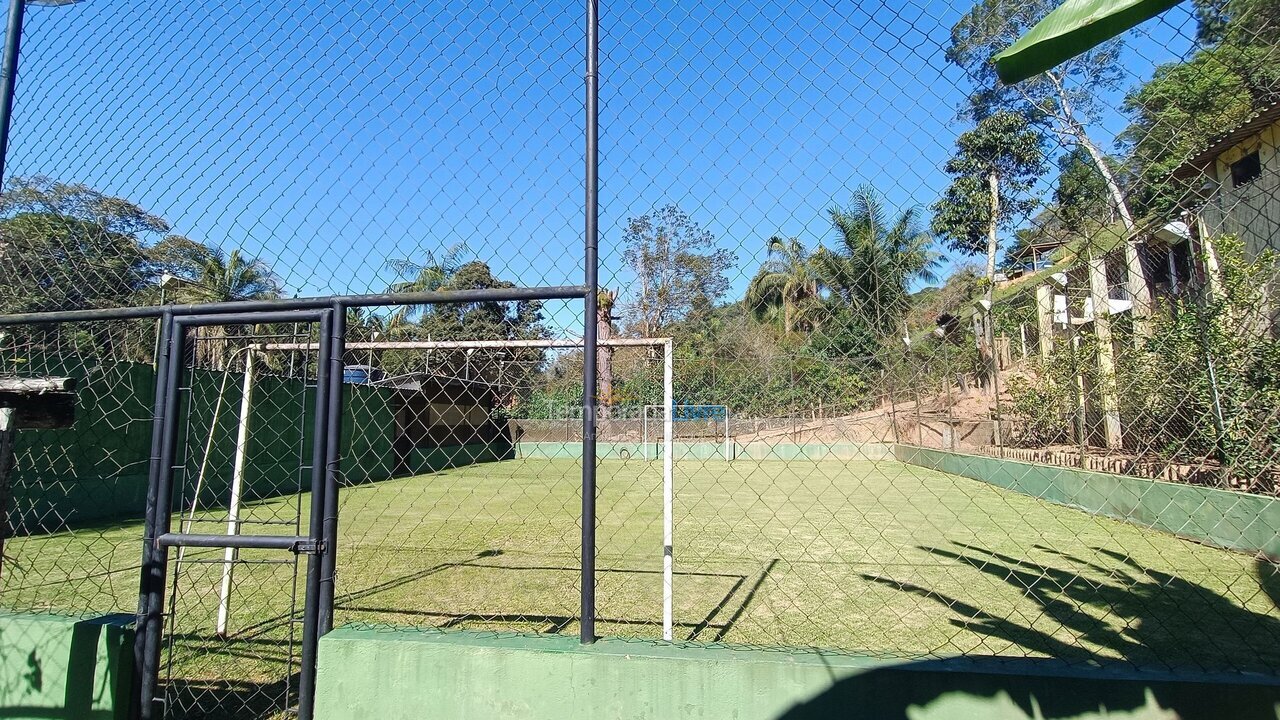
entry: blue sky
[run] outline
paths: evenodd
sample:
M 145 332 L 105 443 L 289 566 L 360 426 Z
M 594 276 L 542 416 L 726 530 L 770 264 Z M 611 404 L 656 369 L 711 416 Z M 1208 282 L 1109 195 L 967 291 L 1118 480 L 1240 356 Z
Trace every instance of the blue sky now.
M 582 178 L 582 9 L 578 3 L 454 2 L 137 3 L 89 0 L 71 7 L 28 9 L 9 173 L 81 182 L 136 201 L 195 239 L 263 256 L 298 294 L 381 291 L 393 279 L 385 263 L 463 242 L 501 276 L 526 285 L 580 282 Z M 955 108 L 967 89 L 960 73 L 942 58 L 948 34 L 968 3 L 771 2 L 767 0 L 602 4 L 601 228 L 603 282 L 626 291 L 630 278 L 621 261 L 620 238 L 627 218 L 675 201 L 740 256 L 733 291 L 739 293 L 763 257 L 764 239 L 775 233 L 799 236 L 812 245 L 831 237 L 824 212 L 862 183 L 874 183 L 894 206 L 928 206 L 947 181 L 940 171 L 959 131 Z M 1187 52 L 1195 26 L 1182 5 L 1128 36 L 1126 87 Z M 1107 144 L 1126 121 L 1112 112 L 1096 130 Z M 567 326 L 578 309 L 566 305 L 555 317 Z

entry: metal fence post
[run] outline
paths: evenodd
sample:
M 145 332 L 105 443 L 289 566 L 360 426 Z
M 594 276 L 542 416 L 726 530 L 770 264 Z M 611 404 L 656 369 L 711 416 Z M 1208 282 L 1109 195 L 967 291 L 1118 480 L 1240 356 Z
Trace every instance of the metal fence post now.
M 322 546 L 326 501 L 326 470 L 328 427 L 326 413 L 331 386 L 329 382 L 331 353 L 331 343 L 321 341 L 317 361 L 317 372 L 311 477 L 310 514 L 308 534 L 316 546 Z M 298 719 L 310 720 L 314 712 L 315 679 L 321 608 L 321 565 L 323 548 L 319 547 L 308 554 L 303 619 L 303 633 L 299 682 Z M 333 311 L 322 313 L 318 335 L 322 339 L 332 339 Z
M 138 622 L 136 628 L 135 650 L 138 674 L 138 716 L 144 720 L 160 716 L 155 709 L 163 623 L 163 602 L 168 550 L 158 544 L 157 538 L 169 532 L 171 517 L 171 491 L 174 461 L 177 445 L 178 404 L 186 342 L 185 329 L 176 323 L 172 315 L 166 313 L 163 317 L 163 349 L 156 380 L 157 392 L 148 495 Z
M 580 641 L 585 644 L 594 642 L 595 589 L 596 457 L 597 343 L 598 266 L 598 93 L 599 89 L 598 68 L 599 21 L 597 0 L 587 0 L 585 74 L 586 91 L 585 170 L 585 286 L 584 335 L 582 488 Z

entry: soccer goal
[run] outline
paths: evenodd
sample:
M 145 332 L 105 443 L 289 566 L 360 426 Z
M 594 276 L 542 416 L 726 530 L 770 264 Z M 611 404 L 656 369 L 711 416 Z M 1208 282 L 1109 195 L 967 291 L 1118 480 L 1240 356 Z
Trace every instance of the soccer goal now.
M 655 458 L 658 451 L 658 443 L 664 447 L 678 436 L 682 437 L 691 444 L 698 443 L 713 443 L 719 445 L 718 451 L 726 462 L 733 459 L 734 447 L 731 432 L 730 411 L 728 405 L 706 405 L 672 404 L 673 428 L 666 428 L 664 422 L 663 405 L 646 405 L 643 410 L 642 436 L 644 457 L 648 457 L 651 448 Z M 651 439 L 651 426 L 655 433 Z M 661 433 L 656 432 L 658 428 L 662 428 Z
M 449 376 L 450 380 L 431 392 L 459 392 L 465 399 L 447 396 L 447 402 L 425 398 L 422 415 L 446 424 L 454 432 L 476 427 L 470 416 L 489 415 L 507 399 L 489 399 L 489 406 L 480 405 L 479 390 L 468 389 L 484 382 L 527 388 L 536 372 L 546 372 L 548 351 L 582 351 L 583 341 L 575 338 L 554 339 L 353 341 L 345 343 L 344 381 L 348 383 L 395 388 L 404 395 L 423 394 L 424 375 Z M 660 380 L 646 369 L 641 380 L 631 383 L 642 387 L 615 392 L 609 403 L 588 410 L 597 413 L 599 458 L 629 459 L 636 439 L 641 439 L 640 449 L 654 441 L 653 456 L 641 449 L 638 460 L 662 462 L 662 637 L 673 639 L 673 579 L 674 421 L 680 407 L 673 402 L 674 360 L 671 338 L 614 338 L 598 341 L 602 351 L 614 353 L 623 347 L 641 350 L 632 359 L 613 357 L 619 366 L 641 363 L 655 370 L 661 360 L 661 403 L 626 401 L 627 391 L 637 398 L 656 398 Z M 251 404 L 258 373 L 253 356 L 316 351 L 317 344 L 306 342 L 267 342 L 246 347 L 240 413 L 225 419 L 238 425 L 225 533 L 239 535 L 245 457 L 253 437 L 249 427 L 254 412 Z M 222 559 L 216 632 L 227 634 L 237 553 L 229 548 Z M 397 362 L 421 368 L 416 372 L 386 371 Z M 582 418 L 562 418 L 561 422 L 566 428 Z M 397 418 L 397 434 L 409 429 Z

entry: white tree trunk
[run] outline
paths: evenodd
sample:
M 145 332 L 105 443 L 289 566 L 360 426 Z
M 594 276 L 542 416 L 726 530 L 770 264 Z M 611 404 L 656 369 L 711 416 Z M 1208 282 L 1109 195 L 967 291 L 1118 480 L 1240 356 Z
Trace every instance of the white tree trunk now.
M 994 395 L 999 392 L 996 386 L 997 365 L 995 358 L 993 316 L 993 305 L 996 264 L 996 256 L 998 252 L 998 229 L 1000 209 L 999 176 L 994 172 L 989 172 L 987 177 L 990 202 L 990 221 L 988 225 L 986 267 L 986 308 L 982 315 L 982 333 L 979 339 L 980 361 L 983 373 L 982 382 L 986 391 Z
M 1103 179 L 1116 211 L 1125 227 L 1126 235 L 1124 244 L 1126 271 L 1126 288 L 1133 304 L 1132 315 L 1134 319 L 1135 339 L 1140 341 L 1151 334 L 1152 302 L 1147 278 L 1137 248 L 1137 227 L 1122 189 L 1107 163 L 1105 156 L 1091 139 L 1083 125 L 1075 117 L 1071 102 L 1061 78 L 1052 73 L 1046 73 L 1056 89 L 1057 97 L 1062 113 L 1057 119 L 1063 124 L 1065 133 L 1071 136 L 1087 153 Z
M 1126 270 L 1126 288 L 1133 304 L 1132 309 L 1135 333 L 1138 339 L 1149 337 L 1151 332 L 1152 301 L 1145 270 L 1142 266 L 1138 250 L 1137 228 L 1121 188 L 1106 162 L 1105 157 L 1089 138 L 1082 127 L 1078 127 L 1077 140 L 1090 156 L 1103 178 L 1113 203 L 1126 231 L 1124 247 Z

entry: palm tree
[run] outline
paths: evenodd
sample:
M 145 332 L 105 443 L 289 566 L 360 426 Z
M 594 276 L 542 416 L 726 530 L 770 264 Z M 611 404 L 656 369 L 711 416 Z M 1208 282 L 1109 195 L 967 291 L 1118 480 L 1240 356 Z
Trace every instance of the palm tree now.
M 257 258 L 248 258 L 238 249 L 227 253 L 220 248 L 203 244 L 181 236 L 169 236 L 149 251 L 157 267 L 180 281 L 171 298 L 175 301 L 185 303 L 204 303 L 270 299 L 279 297 L 282 292 L 282 282 L 266 263 Z
M 748 285 L 746 299 L 753 314 L 761 321 L 781 322 L 785 333 L 790 334 L 801 328 L 811 330 L 818 326 L 822 308 L 819 279 L 810 254 L 797 238 L 784 239 L 774 235 L 767 242 L 769 258 Z
M 434 251 L 425 251 L 425 261 L 420 263 L 409 259 L 391 260 L 387 266 L 400 277 L 407 277 L 411 279 L 393 283 L 387 290 L 392 293 L 411 293 L 436 291 L 447 285 L 465 264 L 462 259 L 469 251 L 464 243 L 459 242 L 449 247 L 437 256 Z M 401 307 L 391 317 L 392 324 L 400 324 L 418 319 L 428 309 L 424 304 Z
M 150 253 L 158 268 L 180 281 L 170 297 L 174 302 L 192 304 L 270 299 L 279 297 L 283 291 L 282 280 L 261 259 L 246 257 L 239 249 L 229 252 L 179 236 L 169 236 L 151 249 Z M 209 342 L 197 342 L 197 358 L 214 367 L 223 368 L 228 354 L 228 338 L 240 330 L 235 326 L 211 326 L 197 329 L 195 337 Z
M 881 196 L 872 187 L 864 186 L 857 189 L 848 209 L 832 208 L 829 212 L 833 225 L 839 234 L 840 245 L 834 250 L 823 248 L 813 254 L 811 261 L 823 285 L 830 290 L 833 300 L 844 302 L 865 320 L 868 327 L 883 335 L 894 331 L 908 308 L 911 283 L 918 280 L 930 282 L 936 279 L 934 271 L 940 264 L 940 255 L 931 248 L 932 238 L 921 229 L 918 209 L 911 208 L 904 211 L 891 223 L 887 222 L 885 208 Z
M 228 302 L 277 298 L 281 293 L 281 282 L 264 262 L 256 258 L 247 258 L 238 250 L 232 250 L 228 255 L 215 247 L 200 266 L 194 278 L 180 288 L 179 293 L 189 302 Z

